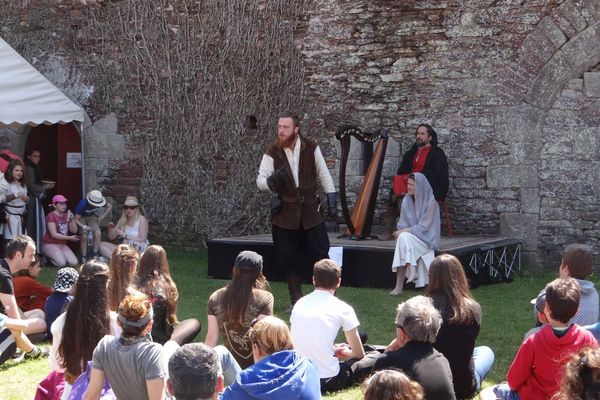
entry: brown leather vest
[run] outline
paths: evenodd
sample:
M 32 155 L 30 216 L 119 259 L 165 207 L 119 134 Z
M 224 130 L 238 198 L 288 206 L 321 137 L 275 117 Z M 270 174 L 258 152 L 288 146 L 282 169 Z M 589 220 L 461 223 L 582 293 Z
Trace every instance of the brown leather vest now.
M 281 194 L 283 201 L 283 206 L 282 211 L 272 216 L 272 224 L 284 229 L 298 230 L 301 226 L 305 229 L 309 229 L 324 221 L 323 216 L 318 213 L 317 188 L 317 172 L 315 161 L 314 152 L 317 146 L 315 142 L 299 135 L 298 137 L 301 142 L 300 146 L 299 169 L 298 173 L 299 187 L 296 188 L 291 169 L 284 151 L 274 144 L 267 151 L 267 155 L 273 158 L 275 171 L 286 165 L 286 175 L 285 184 Z

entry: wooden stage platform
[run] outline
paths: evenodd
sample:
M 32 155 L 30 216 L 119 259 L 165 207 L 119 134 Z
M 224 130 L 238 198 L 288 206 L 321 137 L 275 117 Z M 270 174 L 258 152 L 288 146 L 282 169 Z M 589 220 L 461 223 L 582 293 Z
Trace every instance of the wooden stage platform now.
M 448 253 L 457 256 L 464 265 L 472 287 L 484 284 L 510 280 L 513 273 L 520 268 L 521 241 L 515 238 L 496 236 L 455 236 L 451 238 L 443 236 L 440 247 L 436 254 Z M 342 281 L 344 286 L 390 288 L 394 286 L 395 281 L 391 271 L 391 266 L 395 245 L 395 240 L 381 241 L 376 239 L 359 241 L 346 238 L 338 238 L 338 233 L 329 233 L 330 245 L 334 247 L 343 247 Z M 264 257 L 264 272 L 269 280 L 283 280 L 283 276 L 275 267 L 275 260 L 271 234 L 210 239 L 207 242 L 208 252 L 208 276 L 220 279 L 229 279 L 235 258 L 240 251 L 247 250 L 255 251 Z M 304 277 L 309 282 L 310 276 Z

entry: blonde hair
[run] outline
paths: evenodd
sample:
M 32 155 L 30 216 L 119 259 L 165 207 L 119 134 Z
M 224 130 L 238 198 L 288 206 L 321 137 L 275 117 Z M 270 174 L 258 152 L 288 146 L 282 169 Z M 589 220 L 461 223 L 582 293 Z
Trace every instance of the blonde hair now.
M 293 346 L 290 329 L 285 322 L 278 318 L 273 316 L 268 316 L 261 319 L 253 321 L 247 335 L 251 342 L 258 345 L 262 352 L 266 354 L 271 354 L 285 350 L 292 350 Z
M 383 399 L 390 400 L 424 400 L 424 392 L 420 384 L 410 379 L 407 375 L 400 371 L 396 370 L 382 370 L 373 374 L 370 378 L 365 381 L 366 388 L 364 396 L 364 400 L 379 400 Z
M 126 212 L 125 208 L 123 208 L 122 213 L 118 221 L 117 220 L 116 228 L 119 229 L 124 230 L 127 225 L 127 219 Z M 138 203 L 137 207 L 135 211 L 134 222 L 134 226 L 143 215 L 141 212 L 141 207 L 139 204 L 137 197 L 133 196 L 127 196 L 128 198 L 131 197 L 135 198 L 135 199 Z

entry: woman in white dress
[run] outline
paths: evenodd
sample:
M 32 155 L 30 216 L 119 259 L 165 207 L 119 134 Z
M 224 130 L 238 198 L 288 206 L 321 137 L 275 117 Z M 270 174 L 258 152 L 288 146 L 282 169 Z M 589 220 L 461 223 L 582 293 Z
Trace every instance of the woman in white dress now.
M 14 237 L 24 233 L 23 215 L 26 210 L 26 205 L 29 200 L 27 193 L 26 179 L 24 173 L 24 165 L 22 161 L 18 159 L 12 159 L 9 163 L 4 177 L 9 184 L 9 189 L 6 198 L 5 211 L 6 209 L 6 222 L 3 226 L 2 232 L 4 240 L 10 240 Z
M 419 172 L 409 176 L 407 184 L 407 194 L 402 201 L 400 217 L 397 224 L 397 231 L 393 233 L 397 240 L 392 267 L 392 271 L 396 273 L 396 285 L 389 295 L 398 295 L 402 293 L 405 277 L 408 282 L 415 282 L 415 287 L 422 287 L 428 284 L 428 269 L 435 256 L 434 250 L 440 243 L 440 217 L 439 206 L 433 195 L 433 191 L 425 176 Z
M 148 230 L 149 226 L 146 218 L 140 213 L 138 199 L 134 196 L 127 196 L 124 203 L 122 214 L 116 225 L 110 223 L 108 226 L 108 236 L 111 241 L 117 238 L 122 238 L 122 244 L 126 244 L 135 249 L 141 255 L 149 245 L 148 236 Z M 103 257 L 110 258 L 117 245 L 107 242 L 102 242 L 99 249 L 100 253 Z

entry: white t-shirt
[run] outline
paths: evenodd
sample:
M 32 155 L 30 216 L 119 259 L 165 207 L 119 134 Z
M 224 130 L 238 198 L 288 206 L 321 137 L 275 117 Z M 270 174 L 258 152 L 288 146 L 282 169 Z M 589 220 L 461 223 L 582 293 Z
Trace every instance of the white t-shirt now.
M 334 354 L 334 343 L 340 328 L 345 332 L 354 329 L 360 325 L 355 313 L 351 306 L 340 300 L 328 291 L 318 289 L 298 300 L 293 309 L 290 317 L 291 329 L 295 350 L 314 362 L 317 366 L 320 378 L 328 378 L 336 376 L 339 372 L 339 361 Z

